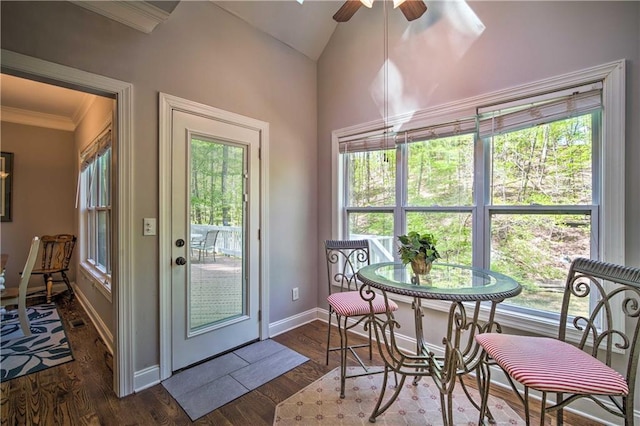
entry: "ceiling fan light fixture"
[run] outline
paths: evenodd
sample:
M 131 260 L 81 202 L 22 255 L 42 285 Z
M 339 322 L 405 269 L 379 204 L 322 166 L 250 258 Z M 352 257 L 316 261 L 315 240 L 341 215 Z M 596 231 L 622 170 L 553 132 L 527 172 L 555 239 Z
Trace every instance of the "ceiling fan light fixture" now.
M 398 7 L 406 1 L 407 0 L 393 0 L 393 5 L 394 9 Z
M 360 0 L 361 3 L 365 6 L 369 8 L 371 8 L 373 4 L 374 0 Z

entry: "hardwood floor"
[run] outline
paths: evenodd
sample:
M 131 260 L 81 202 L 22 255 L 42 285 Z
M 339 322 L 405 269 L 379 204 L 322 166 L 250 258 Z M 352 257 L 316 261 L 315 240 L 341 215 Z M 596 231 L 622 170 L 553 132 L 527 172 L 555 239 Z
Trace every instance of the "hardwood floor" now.
M 91 322 L 76 300 L 68 302 L 63 298 L 57 302 L 75 359 L 75 361 L 0 384 L 0 417 L 2 425 L 181 425 L 189 424 L 249 426 L 272 425 L 276 405 L 339 365 L 338 353 L 331 354 L 329 365 L 325 365 L 326 324 L 318 320 L 273 338 L 276 341 L 308 357 L 310 361 L 285 374 L 192 423 L 187 415 L 161 384 L 121 399 L 117 398 L 112 390 L 112 360 Z M 496 389 L 494 394 L 505 399 L 521 417 L 523 409 L 511 393 Z M 565 415 L 565 425 L 596 425 L 578 417 Z M 77 319 L 83 319 L 86 325 L 73 328 L 69 325 Z M 534 417 L 531 424 L 539 424 L 539 418 Z M 533 407 L 534 412 L 540 407 Z

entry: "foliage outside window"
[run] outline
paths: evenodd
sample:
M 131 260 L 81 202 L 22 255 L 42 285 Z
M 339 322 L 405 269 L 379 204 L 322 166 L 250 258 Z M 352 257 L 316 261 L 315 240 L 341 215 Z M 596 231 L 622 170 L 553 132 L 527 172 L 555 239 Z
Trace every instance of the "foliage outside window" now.
M 349 140 L 345 142 L 339 141 L 343 171 L 343 232 L 350 238 L 368 238 L 372 241 L 372 261 L 397 261 L 395 236 L 412 231 L 433 233 L 438 239 L 438 246 L 443 262 L 486 267 L 512 276 L 523 285 L 524 291 L 520 296 L 505 301 L 513 308 L 539 315 L 543 310 L 551 314 L 559 311 L 563 284 L 571 261 L 577 257 L 599 257 L 597 243 L 599 232 L 598 216 L 600 185 L 596 178 L 600 173 L 599 157 L 595 154 L 600 144 L 600 90 L 590 93 L 545 95 L 543 100 L 522 101 L 505 109 L 479 109 L 476 117 L 408 131 L 395 136 L 393 145 Z M 587 313 L 589 306 L 573 307 L 575 313 Z
M 529 308 L 559 312 L 563 287 L 571 261 L 577 257 L 591 257 L 591 244 L 597 234 L 598 225 L 593 220 L 598 216 L 593 201 L 593 169 L 598 167 L 593 161 L 593 120 L 599 120 L 599 112 L 582 115 L 495 136 L 488 141 L 491 153 L 491 171 L 489 216 L 490 236 L 490 267 L 516 278 L 524 287 L 520 297 L 508 300 L 504 303 Z M 589 306 L 585 305 L 576 314 L 587 314 Z
M 108 129 L 82 153 L 81 173 L 82 231 L 81 239 L 82 247 L 83 264 L 110 292 L 111 272 L 111 202 L 112 198 L 111 183 L 112 168 L 111 163 L 111 130 Z
M 242 171 L 245 169 L 243 148 L 227 144 L 213 142 L 194 138 L 191 142 L 191 201 L 190 220 L 191 224 L 225 226 L 243 226 L 243 199 L 245 179 Z

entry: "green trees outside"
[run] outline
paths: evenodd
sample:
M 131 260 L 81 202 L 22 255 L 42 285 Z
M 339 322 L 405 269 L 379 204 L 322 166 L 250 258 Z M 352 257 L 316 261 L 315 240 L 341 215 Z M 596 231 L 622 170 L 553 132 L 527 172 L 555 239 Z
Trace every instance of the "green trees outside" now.
M 226 226 L 242 226 L 243 220 L 244 168 L 244 148 L 223 143 L 194 139 L 191 142 L 191 201 L 190 220 L 192 224 Z
M 472 264 L 472 211 L 474 204 L 474 186 L 481 188 L 490 212 L 486 224 L 490 229 L 491 268 L 515 277 L 524 287 L 523 295 L 508 302 L 539 309 L 555 310 L 559 303 L 559 289 L 563 284 L 570 261 L 577 256 L 589 257 L 592 234 L 589 208 L 593 202 L 592 141 L 592 114 L 580 116 L 494 136 L 487 140 L 476 140 L 473 134 L 412 142 L 399 149 L 348 154 L 348 207 L 379 207 L 381 211 L 349 212 L 349 233 L 393 237 L 394 208 L 396 200 L 396 158 L 401 154 L 407 177 L 400 187 L 406 192 L 406 203 L 400 209 L 406 220 L 406 231 L 431 232 L 439 239 L 438 248 L 444 262 Z M 489 177 L 484 181 L 479 181 L 474 165 L 475 144 L 484 144 L 489 153 L 484 174 Z M 569 211 L 565 206 L 584 207 L 582 212 Z M 509 207 L 509 210 L 491 209 L 491 205 Z

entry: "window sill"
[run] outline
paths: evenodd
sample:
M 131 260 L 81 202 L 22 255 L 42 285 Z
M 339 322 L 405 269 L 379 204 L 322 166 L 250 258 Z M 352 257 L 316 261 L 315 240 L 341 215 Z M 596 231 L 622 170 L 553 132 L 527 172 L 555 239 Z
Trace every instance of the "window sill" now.
M 110 279 L 107 275 L 102 272 L 98 270 L 91 264 L 83 261 L 80 265 L 80 270 L 83 275 L 93 286 L 95 288 L 111 303 L 112 301 L 111 284 Z

